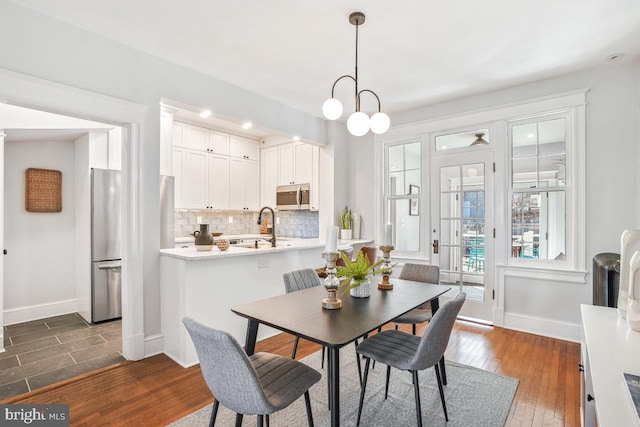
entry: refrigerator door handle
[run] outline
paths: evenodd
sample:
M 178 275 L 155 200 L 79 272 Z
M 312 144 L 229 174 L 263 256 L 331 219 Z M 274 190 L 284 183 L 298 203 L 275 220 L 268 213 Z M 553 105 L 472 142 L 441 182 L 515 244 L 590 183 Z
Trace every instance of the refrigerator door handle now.
M 101 265 L 97 268 L 100 270 L 115 269 L 122 269 L 121 264 L 107 264 L 105 265 Z

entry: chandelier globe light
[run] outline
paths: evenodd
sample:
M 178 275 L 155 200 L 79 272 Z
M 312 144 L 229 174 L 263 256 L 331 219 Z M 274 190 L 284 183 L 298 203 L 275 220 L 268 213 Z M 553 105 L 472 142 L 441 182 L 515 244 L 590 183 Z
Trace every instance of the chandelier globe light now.
M 361 12 L 354 12 L 349 15 L 349 22 L 356 26 L 355 70 L 355 76 L 348 75 L 344 75 L 338 78 L 333 84 L 330 98 L 324 102 L 322 109 L 324 117 L 329 120 L 335 120 L 341 117 L 343 110 L 342 103 L 334 97 L 334 92 L 336 84 L 344 78 L 349 78 L 353 80 L 355 84 L 355 112 L 350 115 L 347 121 L 347 127 L 350 133 L 355 136 L 363 136 L 370 130 L 376 134 L 384 134 L 389 128 L 390 124 L 390 120 L 387 114 L 381 112 L 381 104 L 378 95 L 374 92 L 368 89 L 358 90 L 358 29 L 365 21 L 365 15 Z M 371 118 L 365 113 L 360 110 L 361 93 L 367 92 L 375 96 L 378 106 L 378 112 L 373 114 Z

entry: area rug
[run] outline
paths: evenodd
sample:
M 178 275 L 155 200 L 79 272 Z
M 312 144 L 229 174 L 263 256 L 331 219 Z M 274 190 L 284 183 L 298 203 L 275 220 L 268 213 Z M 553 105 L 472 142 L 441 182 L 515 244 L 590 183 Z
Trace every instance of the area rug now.
M 482 427 L 504 426 L 518 385 L 518 380 L 446 360 L 447 384 L 444 388 L 449 420 L 445 421 L 433 367 L 419 373 L 423 423 L 430 426 L 465 427 L 475 426 Z M 361 422 L 360 426 L 413 426 L 417 424 L 414 395 L 411 374 L 392 369 L 389 396 L 384 400 L 384 389 L 386 366 L 377 364 L 374 369 L 370 369 Z M 353 346 L 347 346 L 340 351 L 340 396 L 341 426 L 356 426 L 360 388 Z M 301 360 L 323 373 L 323 379 L 310 389 L 312 408 L 315 426 L 330 426 L 330 417 L 327 402 L 326 364 L 324 369 L 320 369 L 321 354 L 317 352 Z M 270 426 L 307 426 L 304 398 L 300 398 L 287 408 L 270 416 Z M 211 404 L 169 425 L 175 427 L 208 426 L 211 410 Z M 236 414 L 220 405 L 216 422 L 216 426 L 234 426 Z M 243 426 L 256 426 L 256 416 L 244 416 Z

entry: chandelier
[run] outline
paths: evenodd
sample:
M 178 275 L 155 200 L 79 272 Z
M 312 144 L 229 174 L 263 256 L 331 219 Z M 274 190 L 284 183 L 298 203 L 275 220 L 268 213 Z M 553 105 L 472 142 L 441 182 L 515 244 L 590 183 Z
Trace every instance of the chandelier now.
M 331 98 L 325 101 L 322 108 L 324 116 L 329 120 L 336 120 L 342 115 L 343 109 L 342 103 L 338 99 L 334 98 L 334 92 L 336 84 L 344 78 L 349 78 L 353 80 L 355 84 L 355 112 L 349 116 L 347 123 L 347 127 L 350 133 L 355 136 L 360 136 L 365 135 L 370 129 L 373 133 L 382 134 L 386 132 L 390 125 L 390 120 L 387 114 L 381 112 L 380 103 L 380 99 L 376 93 L 368 89 L 358 90 L 358 27 L 365 22 L 365 15 L 360 12 L 354 12 L 349 15 L 349 22 L 356 26 L 355 72 L 355 77 L 350 75 L 344 75 L 338 78 L 333 84 L 331 94 Z M 360 111 L 360 100 L 362 92 L 367 92 L 372 94 L 376 97 L 378 105 L 378 112 L 369 117 L 366 113 Z

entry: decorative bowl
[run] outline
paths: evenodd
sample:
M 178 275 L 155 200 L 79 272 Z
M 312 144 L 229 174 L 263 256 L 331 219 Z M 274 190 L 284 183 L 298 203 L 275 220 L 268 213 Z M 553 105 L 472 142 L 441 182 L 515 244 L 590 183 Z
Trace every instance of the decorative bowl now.
M 218 239 L 216 242 L 216 244 L 219 250 L 222 251 L 226 251 L 229 247 L 229 241 L 226 239 Z
M 211 235 L 212 233 L 213 237 L 217 237 L 222 235 L 224 233 L 220 232 L 212 232 Z

